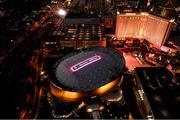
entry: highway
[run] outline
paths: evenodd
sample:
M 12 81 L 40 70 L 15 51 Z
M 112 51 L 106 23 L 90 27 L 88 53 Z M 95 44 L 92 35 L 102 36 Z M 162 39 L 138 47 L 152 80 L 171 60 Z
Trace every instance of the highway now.
M 40 110 L 41 112 L 41 107 L 43 96 L 46 96 L 45 89 L 46 89 L 43 84 L 44 81 L 41 81 L 42 78 L 40 77 L 43 77 L 43 72 L 42 74 L 43 68 L 43 57 L 45 53 L 44 54 L 43 49 L 39 48 L 41 45 L 35 50 L 34 50 L 33 54 L 31 58 L 31 59 L 28 64 L 29 64 L 35 72 L 34 74 L 32 71 L 30 78 L 31 76 L 32 82 L 32 83 L 34 86 L 33 90 L 34 92 L 34 96 L 28 102 L 30 103 L 26 103 L 30 105 L 30 107 L 24 108 L 20 113 L 20 118 L 23 119 L 38 119 L 40 115 L 39 112 Z M 39 40 L 41 42 L 38 44 L 41 44 L 45 37 L 47 37 L 48 34 L 47 33 L 53 28 L 52 26 L 56 25 L 58 22 L 58 24 L 62 24 L 62 18 L 58 17 L 60 18 L 53 19 L 53 21 L 46 16 L 44 19 L 44 16 L 41 20 L 42 23 L 51 23 L 46 25 L 48 26 L 43 27 L 39 26 L 42 24 L 40 23 L 35 23 L 34 26 L 33 26 L 27 29 L 31 32 L 36 31 L 37 31 L 38 28 L 42 29 L 42 32 L 35 36 L 34 37 L 35 40 Z M 53 14 L 51 13 L 56 14 L 55 11 L 59 8 L 57 4 L 51 11 L 50 11 L 48 15 L 50 16 Z M 44 29 L 45 27 L 45 31 Z
M 16 43 L 14 45 L 10 46 L 2 52 L 0 54 L 0 63 L 2 63 L 4 59 L 8 57 L 16 48 L 22 44 L 23 44 L 24 41 L 28 40 L 28 38 L 29 38 L 33 35 L 38 33 L 35 33 L 39 30 L 44 29 L 42 28 L 46 28 L 41 24 L 44 23 L 48 23 L 50 16 L 56 14 L 56 12 L 61 4 L 60 3 L 54 6 L 49 10 L 46 10 L 46 13 L 48 13 L 44 16 L 38 21 L 33 25 L 30 26 L 26 28 L 26 32 L 25 30 L 24 32 L 19 34 L 20 35 L 17 35 L 16 39 Z M 52 23 L 54 23 L 53 20 Z
M 39 22 L 36 23 L 25 31 L 17 36 L 17 38 L 16 43 L 0 53 L 0 70 L 1 88 L 0 86 L 1 92 L 0 91 L 2 99 L 1 105 L 2 104 L 0 109 L 1 113 L 1 115 L 0 113 L 1 118 L 12 118 L 31 119 L 36 117 L 36 112 L 37 112 L 39 108 L 38 107 L 40 104 L 40 99 L 43 93 L 43 88 L 40 81 L 40 73 L 42 69 L 41 62 L 42 64 L 42 59 L 40 58 L 41 54 L 38 49 L 41 45 L 41 43 L 47 35 L 47 34 L 52 28 L 56 23 L 60 21 L 60 17 L 55 16 L 57 10 L 59 7 L 59 5 L 55 5 L 43 18 L 41 18 Z M 3 91 L 6 90 L 6 92 Z M 43 23 L 45 24 L 40 24 Z

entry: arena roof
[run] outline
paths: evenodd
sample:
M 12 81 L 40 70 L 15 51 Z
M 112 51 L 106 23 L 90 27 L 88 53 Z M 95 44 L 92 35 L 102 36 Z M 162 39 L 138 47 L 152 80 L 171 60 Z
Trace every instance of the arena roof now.
M 71 91 L 84 92 L 92 90 L 100 87 L 109 83 L 113 80 L 117 78 L 123 70 L 125 65 L 125 61 L 123 56 L 119 53 L 109 48 L 98 47 L 92 48 L 91 48 L 87 50 L 83 51 L 66 56 L 58 61 L 54 66 L 53 73 L 55 78 L 51 81 L 58 86 Z

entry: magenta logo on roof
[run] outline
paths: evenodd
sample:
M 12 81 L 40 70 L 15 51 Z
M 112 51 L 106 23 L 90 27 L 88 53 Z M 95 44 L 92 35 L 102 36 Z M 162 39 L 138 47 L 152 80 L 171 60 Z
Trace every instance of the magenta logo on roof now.
M 95 55 L 93 56 L 78 63 L 70 67 L 70 70 L 73 72 L 75 72 L 93 63 L 100 60 L 101 58 L 102 60 L 102 57 L 98 55 Z

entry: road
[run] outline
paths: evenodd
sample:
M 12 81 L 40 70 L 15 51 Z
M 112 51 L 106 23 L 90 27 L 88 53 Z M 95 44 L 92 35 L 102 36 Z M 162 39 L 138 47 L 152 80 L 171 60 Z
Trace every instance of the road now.
M 32 107 L 30 107 L 21 111 L 20 116 L 21 119 L 38 119 L 39 115 L 40 108 L 42 100 L 41 102 L 41 100 L 45 93 L 44 94 L 45 87 L 44 89 L 43 82 L 41 80 L 41 74 L 43 67 L 43 52 L 39 47 L 38 49 L 34 51 L 34 53 L 31 58 L 31 61 L 29 63 L 32 68 L 33 69 L 35 70 L 35 74 L 32 73 L 31 78 L 32 76 L 32 81 L 34 85 L 34 93 L 33 100 L 32 100 L 28 102 L 30 102 L 32 101 Z M 51 27 L 57 24 L 57 23 L 61 24 L 62 23 L 62 19 L 58 18 L 59 19 L 53 19 L 53 21 L 50 19 L 48 19 L 48 15 L 46 18 L 42 18 L 42 19 L 41 23 L 34 23 L 36 24 L 32 27 L 28 29 L 31 32 L 36 30 L 36 26 L 38 28 L 40 24 L 45 22 L 46 23 L 50 23 L 52 24 L 48 24 L 48 29 L 46 25 L 45 27 L 46 29 L 45 31 L 43 26 L 42 30 L 44 32 L 42 32 L 35 36 L 37 40 L 39 39 L 44 39 L 41 37 L 46 37 L 49 30 L 50 30 L 54 27 Z M 51 15 L 55 13 L 56 10 L 57 12 L 58 6 L 57 4 L 49 13 L 49 15 Z M 44 40 L 40 41 L 42 42 Z
M 143 60 L 138 57 L 133 56 L 133 54 L 127 51 L 128 50 L 122 50 L 125 51 L 127 52 L 123 52 L 123 55 L 125 59 L 126 63 L 125 65 L 129 71 L 133 71 L 135 69 L 133 68 L 140 67 L 145 67 L 150 66 L 143 61 L 145 60 Z M 122 53 L 122 51 L 121 47 L 120 49 L 118 48 L 114 48 L 117 50 L 121 53 Z
M 0 54 L 0 63 L 2 63 L 4 59 L 8 57 L 13 51 L 14 50 L 20 45 L 22 44 L 20 43 L 24 43 L 22 42 L 28 39 L 26 38 L 29 38 L 33 33 L 34 35 L 34 31 L 35 33 L 37 29 L 43 29 L 40 27 L 43 27 L 42 23 L 48 23 L 48 18 L 56 12 L 59 7 L 59 4 L 61 3 L 58 4 L 54 6 L 49 10 L 46 11 L 47 14 L 44 16 L 37 22 L 33 25 L 28 27 L 27 28 L 25 32 L 21 33 L 17 36 L 16 43 L 14 45 L 10 46 L 2 52 Z

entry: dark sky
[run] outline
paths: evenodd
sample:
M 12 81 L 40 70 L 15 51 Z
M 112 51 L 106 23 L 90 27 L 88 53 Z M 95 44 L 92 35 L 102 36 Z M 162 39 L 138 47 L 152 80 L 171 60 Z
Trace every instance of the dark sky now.
M 25 9 L 30 7 L 34 7 L 32 6 L 36 7 L 40 6 L 40 4 L 44 1 L 42 0 L 7 0 L 7 3 L 8 7 L 13 8 L 21 9 Z

